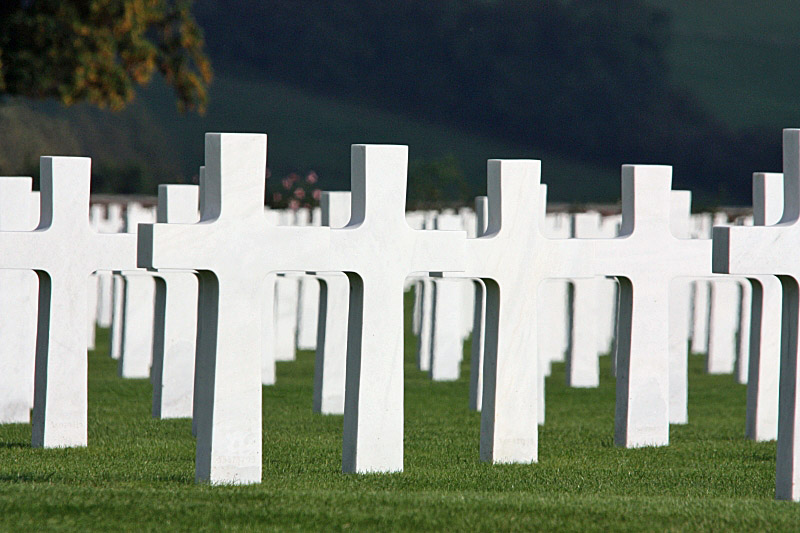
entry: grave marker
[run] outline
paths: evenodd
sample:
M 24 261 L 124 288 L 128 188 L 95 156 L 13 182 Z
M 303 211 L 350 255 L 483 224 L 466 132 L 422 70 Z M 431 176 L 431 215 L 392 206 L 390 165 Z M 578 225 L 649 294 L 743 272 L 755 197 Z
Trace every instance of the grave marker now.
M 38 295 L 38 276 L 31 270 L 1 270 L 0 278 L 0 423 L 29 423 L 34 391 L 34 371 L 36 347 L 36 330 Z M 38 205 L 34 204 L 35 197 L 32 193 L 32 179 L 28 177 L 1 177 L 0 182 L 0 231 L 31 231 L 38 225 Z
M 746 436 L 754 441 L 764 441 L 775 440 L 778 434 L 779 382 L 781 355 L 781 333 L 782 289 L 780 279 L 775 276 L 749 276 L 752 289 L 751 324 L 747 389 Z M 783 213 L 783 175 L 778 173 L 756 173 L 753 177 L 753 198 L 754 226 L 773 226 L 779 222 Z
M 344 414 L 345 377 L 347 350 L 347 326 L 349 295 L 349 283 L 346 275 L 339 273 L 319 273 L 318 278 L 320 283 L 319 318 L 314 378 L 313 411 L 322 414 Z M 341 228 L 346 226 L 350 220 L 351 192 L 323 192 L 321 200 L 322 214 L 322 225 L 334 228 Z
M 328 263 L 328 229 L 319 227 L 285 227 L 268 225 L 264 209 L 266 155 L 266 134 L 206 134 L 206 153 L 201 220 L 196 224 L 165 224 L 143 225 L 139 228 L 139 265 L 147 268 L 197 270 L 200 278 L 198 351 L 196 363 L 195 414 L 197 434 L 196 480 L 214 483 L 244 484 L 261 482 L 262 329 L 260 312 L 263 281 L 270 272 L 324 270 Z
M 351 153 L 352 170 L 351 185 L 352 195 L 351 222 L 344 228 L 331 230 L 331 270 L 346 272 L 350 282 L 343 451 L 343 471 L 348 472 L 388 472 L 403 470 L 403 289 L 406 277 L 413 273 L 462 270 L 465 262 L 465 232 L 412 230 L 405 221 L 405 207 L 408 153 L 407 146 L 369 145 L 353 145 Z
M 797 462 L 800 458 L 799 417 L 798 370 L 798 280 L 800 276 L 800 225 L 798 221 L 800 213 L 800 130 L 788 129 L 783 131 L 784 212 L 779 224 L 772 226 L 740 227 L 722 227 L 714 229 L 714 270 L 721 273 L 740 274 L 779 275 L 783 289 L 782 337 L 778 436 L 777 451 L 776 499 L 800 500 L 800 469 Z
M 159 418 L 187 418 L 193 415 L 193 395 L 197 326 L 198 283 L 196 275 L 189 271 L 184 272 L 163 270 L 155 278 L 155 315 L 152 375 L 153 381 L 153 416 Z M 195 185 L 160 185 L 158 189 L 158 203 L 157 222 L 191 224 L 198 220 L 199 187 Z
M 671 280 L 680 277 L 697 277 L 709 274 L 711 266 L 710 243 L 691 239 L 678 239 L 670 232 L 671 190 L 671 167 L 652 165 L 624 165 L 622 171 L 622 197 L 623 215 L 619 238 L 595 241 L 597 248 L 595 257 L 598 275 L 616 275 L 619 281 L 620 293 L 617 362 L 617 390 L 615 420 L 615 444 L 630 447 L 667 445 L 669 441 L 669 300 Z
M 533 160 L 489 160 L 487 186 L 489 202 L 489 223 L 485 234 L 479 238 L 467 240 L 467 265 L 464 276 L 482 279 L 486 287 L 486 319 L 480 452 L 482 460 L 498 463 L 529 463 L 538 461 L 538 437 L 540 373 L 537 351 L 537 292 L 541 280 L 552 277 L 578 277 L 589 275 L 592 242 L 569 239 L 560 241 L 543 238 L 540 228 L 543 218 L 543 210 L 540 162 Z
M 483 378 L 483 366 L 485 339 L 486 300 L 485 295 L 485 286 L 482 280 L 474 279 L 474 292 L 475 290 L 472 333 L 470 383 L 470 409 L 480 411 L 482 406 Z M 484 196 L 475 197 L 476 231 L 476 237 L 481 237 L 485 233 L 488 223 L 488 197 Z
M 90 159 L 74 157 L 44 157 L 40 159 L 41 195 L 41 221 L 36 230 L 29 232 L 0 232 L 0 268 L 17 269 L 36 269 L 39 279 L 39 303 L 32 438 L 33 447 L 56 447 L 85 446 L 87 442 L 87 349 L 86 318 L 88 311 L 86 281 L 93 271 L 134 268 L 136 236 L 100 234 L 93 231 L 89 223 Z

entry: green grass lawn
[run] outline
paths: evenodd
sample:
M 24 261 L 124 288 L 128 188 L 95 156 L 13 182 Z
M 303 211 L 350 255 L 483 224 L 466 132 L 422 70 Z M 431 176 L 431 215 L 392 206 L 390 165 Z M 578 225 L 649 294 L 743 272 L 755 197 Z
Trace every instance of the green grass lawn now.
M 479 462 L 479 414 L 468 411 L 468 361 L 464 362 L 462 379 L 453 383 L 433 383 L 414 366 L 415 340 L 406 336 L 405 473 L 361 476 L 340 473 L 342 417 L 313 415 L 311 411 L 313 353 L 301 352 L 296 363 L 278 363 L 278 385 L 264 388 L 263 484 L 244 487 L 215 487 L 194 484 L 194 444 L 189 420 L 159 421 L 150 417 L 151 385 L 145 380 L 122 380 L 116 376 L 115 362 L 107 356 L 107 332 L 102 330 L 98 351 L 90 353 L 89 398 L 89 448 L 65 450 L 30 449 L 30 425 L 0 426 L 0 529 L 19 531 L 39 528 L 75 530 L 345 530 L 531 530 L 535 528 L 566 530 L 794 530 L 800 522 L 800 505 L 773 501 L 775 443 L 755 444 L 744 439 L 745 389 L 729 376 L 705 376 L 702 356 L 690 357 L 690 425 L 672 428 L 670 447 L 629 450 L 613 447 L 614 382 L 608 371 L 608 357 L 602 358 L 601 388 L 591 390 L 568 389 L 564 384 L 564 365 L 559 363 L 547 383 L 547 422 L 540 432 L 540 464 L 495 466 Z

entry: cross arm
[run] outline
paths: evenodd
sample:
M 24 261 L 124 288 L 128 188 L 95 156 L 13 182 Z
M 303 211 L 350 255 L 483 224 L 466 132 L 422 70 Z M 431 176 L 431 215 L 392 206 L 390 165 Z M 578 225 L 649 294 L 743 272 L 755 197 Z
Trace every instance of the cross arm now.
M 714 273 L 748 275 L 779 275 L 783 274 L 794 275 L 797 268 L 797 252 L 786 237 L 794 228 L 790 225 L 777 225 L 768 227 L 725 226 L 713 228 L 713 261 L 712 268 Z
M 211 258 L 216 253 L 223 253 L 222 250 L 209 249 L 208 242 L 215 242 L 219 239 L 208 239 L 213 231 L 213 223 L 183 224 L 140 224 L 138 230 L 137 266 L 141 268 L 160 269 L 207 270 Z
M 463 272 L 466 266 L 467 256 L 466 232 L 462 231 L 414 230 L 408 229 L 417 235 L 410 250 L 410 258 L 411 272 Z

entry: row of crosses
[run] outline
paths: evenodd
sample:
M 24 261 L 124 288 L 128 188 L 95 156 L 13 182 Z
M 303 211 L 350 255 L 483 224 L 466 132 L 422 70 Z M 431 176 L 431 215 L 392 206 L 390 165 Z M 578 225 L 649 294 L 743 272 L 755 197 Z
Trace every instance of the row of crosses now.
M 622 168 L 622 225 L 619 237 L 611 239 L 547 239 L 541 231 L 546 201 L 539 160 L 491 160 L 488 164 L 488 228 L 479 238 L 468 239 L 462 231 L 412 230 L 405 221 L 407 146 L 353 145 L 350 222 L 342 227 L 290 227 L 271 224 L 264 212 L 267 137 L 259 134 L 206 134 L 205 167 L 201 174 L 199 223 L 176 223 L 192 217 L 160 217 L 158 224 L 140 224 L 138 234 L 99 234 L 88 225 L 90 159 L 46 156 L 41 161 L 41 222 L 35 231 L 0 231 L 0 269 L 35 269 L 40 281 L 32 444 L 43 448 L 87 445 L 86 277 L 98 270 L 196 271 L 199 282 L 194 418 L 197 441 L 196 480 L 214 483 L 257 483 L 262 477 L 262 284 L 275 272 L 345 272 L 350 284 L 342 469 L 346 472 L 395 472 L 403 470 L 403 283 L 412 274 L 481 279 L 487 289 L 480 446 L 481 459 L 497 463 L 532 463 L 538 460 L 538 408 L 541 383 L 537 361 L 537 289 L 542 279 L 616 276 L 620 282 L 615 443 L 625 447 L 658 446 L 669 443 L 669 287 L 674 278 L 702 278 L 712 276 L 712 240 L 676 238 L 670 230 L 670 215 L 679 196 L 671 188 L 671 166 L 627 165 Z M 787 130 L 784 135 L 784 212 L 780 223 L 772 227 L 718 227 L 713 236 L 713 272 L 745 275 L 779 275 L 784 291 L 781 403 L 778 455 L 778 497 L 797 499 L 795 461 L 800 452 L 796 436 L 798 410 L 798 281 L 800 274 L 800 130 Z

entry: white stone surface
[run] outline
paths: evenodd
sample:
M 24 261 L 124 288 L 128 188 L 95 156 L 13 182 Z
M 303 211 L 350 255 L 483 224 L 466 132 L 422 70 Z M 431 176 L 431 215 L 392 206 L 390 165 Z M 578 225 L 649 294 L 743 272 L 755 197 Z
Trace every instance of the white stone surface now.
M 113 288 L 112 273 L 108 271 L 99 271 L 95 274 L 99 279 L 99 296 L 97 310 L 97 324 L 101 327 L 106 328 L 110 328 L 112 324 L 113 310 Z M 116 203 L 106 205 L 104 209 L 102 205 L 93 205 L 91 213 L 96 217 L 93 223 L 96 230 L 101 233 L 117 233 L 121 231 L 124 225 L 122 214 L 122 206 Z
M 297 348 L 301 350 L 315 350 L 317 341 L 320 285 L 318 279 L 313 276 L 304 275 L 300 277 L 299 284 L 297 330 Z M 300 227 L 312 225 L 311 212 L 308 208 L 301 208 L 296 211 L 295 225 Z
M 617 322 L 618 281 L 612 277 L 603 277 L 596 280 L 598 297 L 598 350 L 601 355 L 609 354 L 615 365 L 616 347 L 615 343 Z M 598 237 L 603 238 L 614 238 L 618 236 L 621 219 L 621 215 L 610 215 L 602 218 Z
M 488 164 L 489 222 L 485 234 L 479 238 L 467 240 L 467 266 L 464 276 L 483 279 L 486 287 L 486 320 L 480 453 L 482 460 L 498 463 L 529 463 L 538 461 L 538 436 L 540 376 L 537 349 L 537 292 L 541 280 L 552 277 L 581 277 L 591 274 L 592 242 L 573 239 L 551 240 L 542 236 L 543 209 L 540 162 L 533 160 L 490 160 Z
M 276 314 L 276 287 L 277 273 L 270 273 L 265 277 L 261 299 L 262 303 L 261 316 L 262 340 L 262 364 L 261 375 L 262 385 L 269 386 L 276 384 Z M 275 226 L 280 225 L 281 219 L 280 211 L 270 209 L 265 206 L 265 215 L 268 223 Z M 294 354 L 294 347 L 291 343 L 291 338 L 286 338 L 287 352 Z
M 798 331 L 799 321 L 798 280 L 800 276 L 800 225 L 797 220 L 800 216 L 800 129 L 784 130 L 783 139 L 784 195 L 784 212 L 779 224 L 765 227 L 722 227 L 714 229 L 714 272 L 750 275 L 780 275 L 783 288 L 782 338 L 776 480 L 776 499 L 800 500 L 800 469 L 797 464 L 800 457 L 800 440 L 798 436 L 800 417 L 798 386 Z
M 463 356 L 463 349 L 464 333 L 462 308 L 471 303 L 464 300 L 464 283 L 472 283 L 461 279 L 440 278 L 434 279 L 433 291 L 430 376 L 433 381 L 454 381 L 460 377 L 460 367 Z M 457 231 L 462 229 L 462 221 L 459 215 L 447 213 L 441 213 L 436 217 L 435 230 Z
M 708 353 L 706 369 L 709 374 L 733 374 L 736 356 L 736 334 L 739 323 L 739 315 L 738 317 L 740 294 L 739 284 L 734 278 L 714 280 L 711 284 Z
M 777 276 L 751 276 L 750 279 L 752 290 L 751 325 L 750 337 L 749 370 L 747 386 L 746 437 L 756 441 L 766 441 L 778 439 L 778 410 L 781 343 L 782 288 Z M 783 213 L 783 175 L 778 173 L 758 173 L 753 175 L 753 200 L 754 224 L 758 226 L 772 226 L 779 222 Z
M 99 279 L 94 273 L 87 279 L 87 304 L 88 308 L 87 323 L 87 346 L 89 350 L 94 350 L 96 346 L 96 334 L 97 312 L 99 297 Z
M 465 260 L 465 232 L 457 232 L 412 230 L 405 221 L 405 208 L 408 150 L 406 146 L 354 145 L 351 154 L 352 219 L 348 227 L 331 230 L 331 269 L 347 273 L 351 286 L 349 313 L 343 451 L 343 471 L 348 472 L 380 472 L 403 470 L 403 341 L 404 333 L 403 310 L 403 290 L 405 279 L 412 273 L 462 270 Z
M 150 368 L 153 358 L 153 339 L 155 315 L 155 299 L 156 289 L 153 274 L 141 269 L 120 272 L 124 280 L 124 295 L 123 299 L 121 347 L 118 370 L 119 375 L 124 378 L 146 378 L 150 376 Z M 148 224 L 156 221 L 155 211 L 132 201 L 126 206 L 125 229 L 127 233 L 135 235 L 139 224 Z
M 274 335 L 275 351 L 274 355 L 276 361 L 295 361 L 295 356 L 299 293 L 300 284 L 298 276 L 291 274 L 279 274 L 275 279 L 274 285 L 275 289 L 274 316 L 275 324 Z
M 109 270 L 134 267 L 135 236 L 126 235 L 103 235 L 92 231 L 89 222 L 90 159 L 86 158 L 60 157 L 43 157 L 41 161 L 41 221 L 37 229 L 31 232 L 0 232 L 0 269 L 37 269 L 40 285 L 32 439 L 33 447 L 54 447 L 85 446 L 87 442 L 87 350 L 86 317 L 88 312 L 86 282 L 91 273 L 99 269 Z
M 198 280 L 192 271 L 163 271 L 156 278 L 154 340 L 152 372 L 153 384 L 153 416 L 159 418 L 190 418 L 193 412 L 193 396 L 197 325 Z M 193 223 L 198 221 L 199 188 L 195 185 L 160 185 L 158 189 L 158 206 L 157 221 L 163 223 Z
M 154 277 L 150 273 L 131 270 L 125 271 L 124 278 L 125 294 L 124 298 L 122 320 L 122 349 L 119 360 L 118 373 L 123 378 L 143 379 L 150 377 L 150 369 L 153 358 L 153 327 L 155 320 L 155 295 L 156 289 Z
M 548 279 L 542 281 L 538 295 L 539 306 L 538 311 L 540 321 L 538 325 L 541 334 L 538 341 L 539 353 L 548 360 L 545 373 L 550 374 L 550 362 L 564 362 L 569 344 L 569 338 L 568 281 L 564 279 Z M 566 239 L 570 237 L 571 231 L 569 215 L 564 213 L 546 215 L 542 231 L 543 235 L 550 239 Z
M 30 409 L 33 404 L 38 294 L 38 276 L 31 270 L 1 270 L 0 278 L 0 423 L 30 423 Z M 28 177 L 1 177 L 0 182 L 0 231 L 32 231 L 38 224 L 38 203 L 31 191 L 32 179 Z
M 344 404 L 347 346 L 347 324 L 349 305 L 349 282 L 346 275 L 341 273 L 318 274 L 320 285 L 318 334 L 315 363 L 313 400 L 313 412 L 324 414 L 344 414 Z M 323 192 L 321 200 L 322 216 L 322 225 L 337 228 L 345 227 L 350 219 L 351 196 L 349 192 Z
M 692 319 L 690 331 L 691 339 L 691 352 L 698 354 L 707 354 L 708 350 L 711 282 L 706 279 L 693 281 L 692 296 Z M 692 216 L 694 224 L 693 238 L 702 239 L 710 239 L 713 222 L 711 213 L 702 213 Z
M 430 372 L 432 340 L 433 322 L 434 288 L 434 280 L 426 276 L 419 279 L 420 300 L 419 331 L 417 338 L 417 365 L 419 370 L 425 372 Z M 435 230 L 436 211 L 427 211 L 421 227 L 425 230 Z
M 113 360 L 119 360 L 122 350 L 123 319 L 124 305 L 124 280 L 120 273 L 114 273 L 112 277 L 112 320 L 110 332 L 110 355 Z
M 752 290 L 750 281 L 739 282 L 740 299 L 739 314 L 739 324 L 737 329 L 736 346 L 737 353 L 734 371 L 736 381 L 741 384 L 746 384 L 748 379 L 749 367 L 750 339 L 752 299 Z
M 598 282 L 600 278 L 571 279 L 569 292 L 570 326 L 570 341 L 566 357 L 566 380 L 568 387 L 591 388 L 599 386 L 599 362 L 598 337 L 600 333 L 598 325 L 600 312 L 599 305 L 600 301 Z M 599 228 L 601 219 L 599 212 L 573 213 L 572 220 L 572 238 L 600 238 Z
M 597 275 L 616 275 L 620 283 L 620 298 L 617 361 L 617 394 L 615 418 L 615 443 L 620 446 L 631 447 L 667 445 L 669 440 L 669 298 L 671 281 L 678 277 L 696 277 L 710 274 L 711 264 L 710 243 L 706 240 L 675 238 L 670 231 L 671 195 L 671 167 L 651 165 L 624 165 L 622 172 L 622 196 L 623 218 L 619 238 L 598 240 L 595 258 Z
M 266 155 L 266 136 L 254 134 L 207 134 L 204 182 L 202 186 L 201 221 L 197 224 L 167 224 L 141 225 L 139 231 L 139 266 L 148 268 L 197 270 L 200 278 L 198 351 L 196 363 L 195 413 L 197 437 L 196 480 L 214 483 L 241 484 L 260 482 L 262 467 L 261 313 L 263 281 L 269 272 L 325 270 L 329 262 L 329 229 L 319 227 L 285 227 L 268 225 L 264 210 Z
M 470 392 L 470 409 L 480 412 L 482 404 L 484 348 L 485 344 L 486 294 L 485 284 L 479 279 L 474 279 L 474 306 L 471 347 Z M 475 198 L 475 211 L 476 237 L 482 236 L 485 232 L 488 225 L 488 197 L 480 196 Z
M 671 281 L 669 304 L 669 424 L 688 424 L 688 346 L 690 315 L 691 280 L 684 278 L 676 278 Z M 691 238 L 691 191 L 675 191 L 671 193 L 670 229 L 673 236 L 684 239 Z

